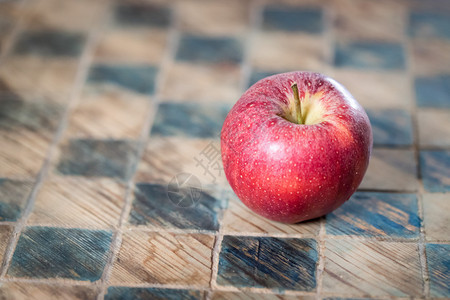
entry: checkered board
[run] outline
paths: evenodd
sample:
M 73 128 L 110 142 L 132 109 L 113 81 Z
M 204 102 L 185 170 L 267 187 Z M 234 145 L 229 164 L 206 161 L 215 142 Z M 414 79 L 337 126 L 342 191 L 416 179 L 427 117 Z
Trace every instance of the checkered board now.
M 449 1 L 289 0 L 168 1 L 12 0 L 0 3 L 0 299 L 237 299 L 450 298 L 450 5 Z M 221 164 L 219 134 L 226 114 L 249 85 L 268 75 L 295 70 L 307 70 L 325 73 L 342 83 L 367 110 L 374 130 L 374 149 L 367 174 L 357 192 L 342 207 L 320 219 L 292 225 L 271 222 L 252 213 L 235 196 L 225 178 Z

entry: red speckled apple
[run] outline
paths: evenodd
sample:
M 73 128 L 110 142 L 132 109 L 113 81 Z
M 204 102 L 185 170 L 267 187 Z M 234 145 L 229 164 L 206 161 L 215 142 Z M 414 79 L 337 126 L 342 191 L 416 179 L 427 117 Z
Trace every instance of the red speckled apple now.
M 287 223 L 294 223 L 322 216 L 332 211 L 348 200 L 360 184 L 368 166 L 373 140 L 370 122 L 364 110 L 342 85 L 330 78 L 317 73 L 303 72 L 291 72 L 268 77 L 259 81 L 246 91 L 229 113 L 224 123 L 221 134 L 221 150 L 225 174 L 233 190 L 245 205 L 255 212 L 269 219 Z

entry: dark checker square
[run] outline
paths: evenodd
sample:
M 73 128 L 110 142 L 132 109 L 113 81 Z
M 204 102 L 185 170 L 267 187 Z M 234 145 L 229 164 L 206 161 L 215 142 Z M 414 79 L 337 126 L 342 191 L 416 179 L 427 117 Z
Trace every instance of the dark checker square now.
M 141 300 L 150 299 L 158 299 L 177 300 L 181 299 L 186 300 L 197 300 L 203 299 L 203 294 L 205 293 L 195 290 L 170 289 L 156 288 L 143 288 L 121 287 L 109 287 L 104 299 L 108 300 L 126 300 L 143 299 Z
M 339 43 L 336 47 L 335 54 L 334 65 L 338 67 L 346 67 L 358 69 L 390 70 L 405 69 L 405 57 L 403 48 L 401 44 L 393 43 L 361 42 L 352 42 L 354 43 L 343 44 Z
M 44 99 L 35 99 L 27 101 L 18 96 L 13 94 L 0 97 L 0 130 L 13 131 L 28 130 L 39 133 L 53 134 L 59 124 L 59 120 L 63 113 L 63 107 L 59 104 L 43 100 Z
M 21 217 L 23 209 L 24 209 L 33 186 L 32 182 L 19 181 L 7 179 L 0 178 L 0 221 L 17 221 Z
M 326 228 L 327 234 L 336 235 L 354 235 L 374 237 L 375 236 L 386 236 L 404 238 L 414 238 L 418 237 L 419 233 L 420 220 L 418 214 L 417 197 L 413 194 L 374 193 L 370 192 L 357 192 L 345 203 L 339 208 L 326 216 Z
M 171 13 L 169 8 L 165 6 L 156 5 L 147 3 L 130 3 L 128 4 L 122 4 L 118 5 L 115 9 L 115 18 L 117 22 L 121 25 L 126 26 L 141 26 L 162 27 L 166 27 L 170 24 Z
M 181 37 L 179 48 L 176 55 L 176 60 L 184 61 L 214 63 L 240 63 L 243 55 L 243 47 L 241 42 L 237 39 L 224 37 L 205 37 L 190 35 L 185 35 Z
M 223 123 L 230 108 L 229 105 L 223 104 L 211 104 L 189 103 L 161 103 L 155 117 L 155 121 L 151 131 L 151 135 L 166 136 L 181 136 L 203 138 L 216 138 L 219 136 Z
M 397 109 L 385 109 L 383 110 L 366 110 L 372 126 L 373 134 L 373 141 L 375 146 L 399 147 L 412 145 L 413 141 L 412 119 L 410 113 L 405 110 Z
M 19 37 L 13 49 L 13 54 L 25 55 L 29 54 L 43 56 L 48 56 L 52 57 L 56 56 L 73 57 L 78 56 L 82 51 L 85 42 L 85 38 L 82 34 L 73 32 L 53 31 L 24 31 Z
M 74 139 L 62 147 L 62 155 L 56 170 L 63 175 L 68 175 L 92 177 L 111 177 L 126 180 L 132 176 L 135 166 L 137 158 L 137 142 L 114 140 L 100 140 L 78 139 Z
M 155 85 L 155 81 L 157 74 L 157 68 L 152 66 L 136 65 L 129 66 L 125 65 L 115 66 L 117 65 L 94 65 L 90 70 L 88 78 L 88 82 L 91 84 L 110 84 L 118 86 L 120 88 L 125 88 L 138 93 L 147 94 L 153 94 Z
M 8 276 L 17 277 L 46 278 L 66 278 L 83 281 L 95 281 L 100 279 L 107 260 L 107 253 L 110 247 L 112 233 L 107 231 L 100 231 L 76 229 L 69 229 L 46 227 L 29 227 L 21 234 L 8 271 Z
M 438 75 L 430 77 L 419 77 L 415 79 L 415 92 L 417 105 L 421 107 L 448 108 L 450 108 L 450 74 L 445 74 L 443 75 Z
M 282 71 L 267 71 L 257 70 L 253 70 L 250 76 L 248 88 L 260 80 L 269 76 L 271 76 L 280 73 L 285 73 Z
M 439 297 L 446 298 L 450 297 L 450 284 L 449 286 L 450 278 L 450 245 L 446 244 L 427 244 L 426 249 L 428 265 L 428 269 L 430 278 L 430 293 L 432 297 Z
M 310 239 L 306 239 L 258 237 L 224 236 L 222 244 L 222 250 L 220 254 L 217 282 L 221 285 L 230 285 L 238 287 L 251 287 L 266 288 L 282 290 L 292 290 L 311 291 L 315 289 L 316 285 L 316 273 L 315 273 L 318 256 L 316 240 Z
M 450 39 L 450 13 L 432 12 L 425 12 L 412 12 L 410 16 L 409 29 L 410 36 L 414 37 L 427 38 L 439 38 Z
M 140 183 L 135 186 L 134 197 L 132 208 L 129 219 L 129 223 L 133 225 L 138 225 L 155 226 L 161 228 L 200 229 L 201 230 L 218 230 L 219 226 L 218 219 L 219 214 L 226 205 L 226 201 L 218 198 L 204 190 L 193 196 L 191 205 L 186 206 L 176 202 L 175 198 L 170 199 L 168 193 L 168 186 L 166 185 Z M 190 195 L 188 190 L 186 195 Z
M 322 12 L 319 8 L 302 8 L 279 6 L 267 6 L 263 12 L 263 28 L 267 30 L 297 31 L 301 31 L 314 34 L 321 33 L 323 29 Z
M 450 191 L 450 151 L 428 150 L 430 151 L 420 151 L 420 163 L 423 182 L 425 189 L 430 192 L 446 192 Z

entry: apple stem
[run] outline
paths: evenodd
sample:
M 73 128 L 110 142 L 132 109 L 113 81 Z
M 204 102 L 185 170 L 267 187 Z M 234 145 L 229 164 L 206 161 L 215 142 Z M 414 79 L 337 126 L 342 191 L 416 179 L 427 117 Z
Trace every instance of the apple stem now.
M 293 83 L 291 86 L 291 88 L 293 91 L 295 102 L 297 118 L 297 123 L 299 124 L 303 124 L 301 106 L 301 102 L 299 97 L 299 93 L 297 83 Z

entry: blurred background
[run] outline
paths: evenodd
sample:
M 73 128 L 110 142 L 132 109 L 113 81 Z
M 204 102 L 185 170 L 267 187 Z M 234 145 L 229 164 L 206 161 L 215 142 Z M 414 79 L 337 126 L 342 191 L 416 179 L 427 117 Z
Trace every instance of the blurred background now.
M 51 145 L 56 139 L 61 142 L 80 138 L 121 140 L 127 139 L 145 144 L 151 130 L 155 136 L 217 138 L 223 118 L 232 105 L 249 86 L 263 77 L 277 73 L 298 70 L 321 72 L 341 82 L 367 110 L 374 126 L 376 147 L 415 149 L 416 145 L 424 149 L 449 147 L 450 31 L 448 1 L 386 1 L 374 2 L 362 0 L 314 1 L 155 1 L 70 1 L 37 0 L 33 1 L 4 1 L 0 3 L 0 40 L 1 52 L 0 87 L 4 100 L 1 105 L 5 129 L 17 121 L 8 119 L 32 117 L 23 121 L 39 127 L 40 132 L 28 132 L 36 142 L 30 147 L 6 130 L 1 159 L 4 175 L 37 175 Z M 17 111 L 15 97 L 21 99 L 21 112 Z M 25 156 L 29 165 L 23 166 Z
M 259 300 L 259 293 L 284 293 L 307 297 L 345 296 L 360 297 L 450 297 L 448 284 L 450 160 L 450 2 L 446 0 L 375 1 L 365 0 L 272 0 L 217 1 L 195 0 L 162 1 L 20 0 L 0 2 L 0 262 L 0 296 L 23 298 L 64 295 L 71 299 L 138 296 L 135 286 L 145 287 L 146 296 L 234 299 L 241 296 Z M 328 217 L 297 225 L 275 224 L 251 213 L 234 197 L 223 174 L 219 137 L 225 115 L 248 87 L 265 76 L 298 69 L 323 73 L 341 82 L 366 109 L 374 130 L 374 150 L 369 169 L 354 201 Z M 171 198 L 167 203 L 167 187 L 179 188 L 179 179 L 204 191 L 186 203 Z M 272 248 L 309 253 L 298 274 L 299 265 L 283 265 L 284 256 L 261 255 Z M 277 237 L 310 238 L 306 243 L 284 245 Z M 219 256 L 221 248 L 229 251 L 243 252 L 243 256 Z M 354 237 L 373 238 L 374 243 L 355 242 Z M 254 245 L 265 245 L 254 262 Z M 179 288 L 183 291 L 150 290 L 155 287 Z M 276 271 L 263 268 L 272 264 L 285 266 Z M 258 236 L 239 240 L 229 236 Z M 256 268 L 253 274 L 246 273 L 248 268 Z M 395 243 L 377 243 L 384 239 Z

